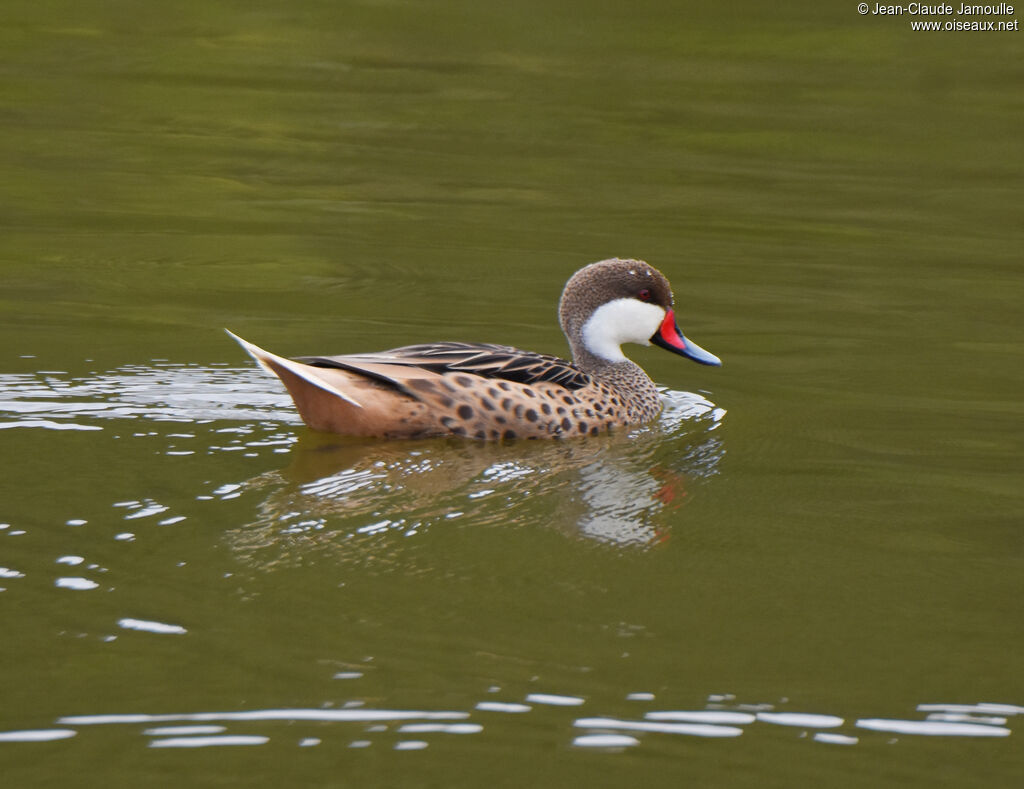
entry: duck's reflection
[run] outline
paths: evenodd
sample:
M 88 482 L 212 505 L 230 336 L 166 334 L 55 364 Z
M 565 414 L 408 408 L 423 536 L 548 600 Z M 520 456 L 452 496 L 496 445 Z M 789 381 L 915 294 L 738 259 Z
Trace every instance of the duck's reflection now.
M 252 478 L 246 487 L 266 491 L 255 521 L 230 533 L 231 544 L 246 561 L 259 565 L 297 559 L 307 551 L 347 543 L 354 536 L 392 532 L 412 536 L 445 522 L 469 522 L 475 525 L 544 525 L 568 534 L 616 544 L 649 547 L 669 538 L 673 518 L 669 515 L 685 501 L 694 480 L 714 474 L 725 451 L 716 430 L 725 412 L 698 395 L 666 391 L 666 414 L 654 425 L 601 437 L 570 441 L 520 441 L 498 444 L 449 439 L 383 442 L 305 433 L 295 447 L 289 467 Z

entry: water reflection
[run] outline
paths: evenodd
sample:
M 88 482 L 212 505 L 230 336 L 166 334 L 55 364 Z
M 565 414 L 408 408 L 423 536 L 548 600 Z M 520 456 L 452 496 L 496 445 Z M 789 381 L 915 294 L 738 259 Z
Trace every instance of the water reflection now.
M 242 484 L 246 492 L 265 491 L 255 520 L 227 535 L 237 553 L 253 566 L 276 566 L 291 555 L 297 560 L 315 550 L 337 551 L 351 557 L 354 548 L 342 537 L 388 534 L 412 536 L 444 523 L 468 519 L 475 525 L 524 525 L 541 520 L 568 534 L 620 545 L 651 546 L 669 538 L 668 513 L 682 505 L 693 481 L 713 474 L 725 450 L 714 432 L 725 413 L 700 395 L 667 391 L 665 415 L 656 425 L 580 441 L 481 443 L 453 439 L 412 442 L 381 442 L 305 434 L 292 450 L 292 463 L 285 469 L 266 472 Z

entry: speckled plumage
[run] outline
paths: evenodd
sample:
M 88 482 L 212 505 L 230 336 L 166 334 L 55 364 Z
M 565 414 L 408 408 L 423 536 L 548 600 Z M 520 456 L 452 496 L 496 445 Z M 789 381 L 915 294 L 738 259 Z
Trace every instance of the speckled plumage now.
M 618 352 L 618 341 L 653 342 L 709 365 L 719 361 L 685 339 L 674 324 L 671 288 L 662 274 L 643 261 L 614 259 L 588 265 L 573 275 L 565 286 L 559 306 L 560 323 L 573 351 L 573 361 L 500 345 L 446 342 L 407 346 L 377 353 L 283 359 L 235 337 L 260 364 L 277 375 L 287 387 L 304 421 L 315 430 L 352 435 L 405 438 L 451 435 L 488 440 L 596 435 L 612 427 L 647 422 L 662 410 L 658 390 L 643 370 Z M 645 329 L 631 326 L 633 314 L 642 323 L 656 319 L 659 330 L 648 340 Z M 611 303 L 615 309 L 598 312 Z

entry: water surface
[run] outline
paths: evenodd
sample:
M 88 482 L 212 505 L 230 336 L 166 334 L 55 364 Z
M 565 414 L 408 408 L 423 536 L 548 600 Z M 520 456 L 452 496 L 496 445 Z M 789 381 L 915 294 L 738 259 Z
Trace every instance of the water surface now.
M 96 1 L 9 4 L 0 40 L 0 223 L 0 597 L 5 613 L 0 759 L 11 786 L 83 785 L 563 785 L 854 786 L 1017 785 L 1024 777 L 1021 754 L 1022 412 L 1021 34 L 911 33 L 908 21 L 808 3 L 689 8 L 655 1 L 589 8 L 545 3 L 187 3 L 150 7 Z M 644 257 L 671 277 L 683 330 L 725 361 L 716 371 L 646 348 L 632 354 L 664 389 L 667 410 L 655 425 L 575 442 L 362 441 L 320 437 L 303 428 L 280 385 L 251 366 L 223 327 L 282 354 L 343 353 L 435 339 L 481 340 L 565 354 L 554 313 L 562 283 L 582 264 L 613 255 Z

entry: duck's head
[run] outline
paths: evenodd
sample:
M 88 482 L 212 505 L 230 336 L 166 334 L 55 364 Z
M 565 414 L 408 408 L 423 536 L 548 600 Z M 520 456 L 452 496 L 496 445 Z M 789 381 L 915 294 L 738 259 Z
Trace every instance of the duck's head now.
M 721 366 L 720 359 L 687 339 L 676 324 L 671 287 L 664 275 L 644 261 L 613 258 L 591 264 L 578 271 L 569 279 L 562 293 L 559 308 L 560 324 L 578 358 L 581 350 L 610 363 L 626 361 L 620 345 L 630 342 L 646 345 L 654 344 L 703 364 Z

